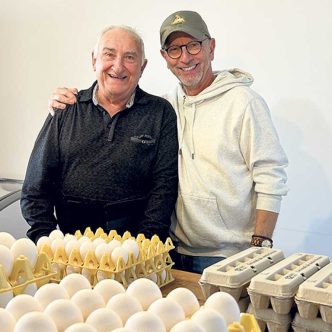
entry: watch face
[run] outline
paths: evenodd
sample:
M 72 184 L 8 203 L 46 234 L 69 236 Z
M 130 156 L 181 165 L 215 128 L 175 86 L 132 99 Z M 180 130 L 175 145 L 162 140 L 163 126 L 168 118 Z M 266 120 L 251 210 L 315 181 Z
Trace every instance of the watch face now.
M 264 239 L 261 243 L 261 246 L 264 247 L 271 248 L 272 246 L 271 242 L 270 241 L 265 239 L 265 241 Z

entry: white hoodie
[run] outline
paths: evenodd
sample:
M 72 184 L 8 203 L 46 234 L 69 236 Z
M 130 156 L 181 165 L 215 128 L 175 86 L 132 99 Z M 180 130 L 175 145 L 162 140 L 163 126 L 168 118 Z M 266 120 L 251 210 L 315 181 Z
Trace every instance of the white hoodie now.
M 229 256 L 248 247 L 254 230 L 256 209 L 279 212 L 281 197 L 287 193 L 285 168 L 289 162 L 281 146 L 270 116 L 269 110 L 264 100 L 249 87 L 254 80 L 250 74 L 235 69 L 230 71 L 215 72 L 215 81 L 197 96 L 187 96 L 179 85 L 173 93 L 166 96 L 176 111 L 178 119 L 179 155 L 179 192 L 176 209 L 172 219 L 171 233 L 179 252 L 190 255 Z

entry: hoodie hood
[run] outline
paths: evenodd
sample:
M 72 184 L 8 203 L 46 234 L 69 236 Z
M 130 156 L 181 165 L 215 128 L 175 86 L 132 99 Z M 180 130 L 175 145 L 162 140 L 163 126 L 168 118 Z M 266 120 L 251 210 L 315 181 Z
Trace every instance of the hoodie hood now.
M 216 77 L 212 84 L 205 89 L 199 94 L 195 96 L 187 96 L 184 91 L 181 84 L 179 84 L 178 89 L 178 96 L 186 96 L 186 100 L 189 102 L 196 103 L 200 102 L 200 101 L 209 99 L 221 94 L 237 86 L 251 86 L 254 80 L 251 74 L 245 72 L 239 69 L 235 69 L 213 72 Z
M 211 99 L 217 97 L 221 97 L 223 93 L 228 91 L 235 87 L 241 86 L 245 86 L 249 87 L 253 83 L 254 79 L 250 74 L 238 69 L 233 69 L 229 70 L 219 71 L 214 72 L 215 79 L 210 86 L 209 86 L 196 96 L 188 96 L 184 91 L 181 82 L 174 91 L 165 97 L 171 103 L 177 114 L 178 120 L 179 153 L 181 156 L 184 136 L 184 132 L 188 126 L 194 129 L 196 113 L 196 107 L 202 102 L 206 103 Z M 191 158 L 194 159 L 195 153 L 195 144 L 192 130 L 191 132 L 190 146 L 191 154 Z M 192 110 L 190 118 L 185 115 L 185 109 L 189 108 Z

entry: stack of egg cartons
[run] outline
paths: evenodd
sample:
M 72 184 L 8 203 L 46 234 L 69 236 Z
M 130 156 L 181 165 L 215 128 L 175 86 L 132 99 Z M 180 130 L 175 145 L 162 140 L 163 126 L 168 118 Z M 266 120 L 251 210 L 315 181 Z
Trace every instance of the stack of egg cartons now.
M 262 331 L 267 324 L 268 331 L 276 332 L 285 332 L 289 330 L 292 320 L 292 314 L 291 310 L 294 306 L 295 295 L 300 285 L 307 279 L 322 268 L 329 263 L 329 258 L 326 256 L 303 253 L 295 253 L 254 277 L 253 277 L 247 290 L 250 297 L 251 303 L 250 311 L 254 314 L 260 324 Z
M 212 265 L 205 269 L 203 272 L 199 282 L 205 298 L 207 298 L 213 293 L 220 291 L 226 292 L 232 295 L 238 303 L 242 313 L 246 310 L 250 300 L 247 292 L 247 288 L 250 282 L 251 278 L 278 262 L 284 258 L 282 251 L 278 249 L 265 248 L 259 247 L 252 247 Z
M 332 263 L 330 263 L 301 284 L 295 297 L 295 301 L 297 305 L 298 312 L 296 314 L 292 324 L 294 331 L 299 332 L 319 331 L 324 332 L 332 331 Z

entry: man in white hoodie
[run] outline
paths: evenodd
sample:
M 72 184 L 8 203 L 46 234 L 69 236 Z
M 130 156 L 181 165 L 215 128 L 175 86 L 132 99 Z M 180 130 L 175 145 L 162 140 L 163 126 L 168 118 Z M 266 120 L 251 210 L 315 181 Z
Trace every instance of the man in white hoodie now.
M 175 252 L 172 256 L 176 268 L 199 273 L 206 267 L 222 259 L 245 249 L 251 245 L 272 247 L 272 236 L 278 217 L 282 196 L 287 194 L 287 177 L 285 171 L 288 161 L 279 141 L 268 107 L 263 99 L 249 87 L 254 81 L 251 75 L 239 70 L 212 71 L 212 62 L 214 58 L 215 40 L 211 37 L 205 22 L 198 13 L 191 11 L 179 11 L 167 16 L 160 29 L 161 53 L 171 71 L 179 80 L 179 84 L 173 92 L 165 96 L 172 104 L 177 114 L 179 146 L 179 191 L 175 212 L 172 219 L 171 236 L 176 246 Z M 63 108 L 59 102 L 72 103 L 76 97 L 68 90 L 59 89 L 51 96 L 50 107 Z

